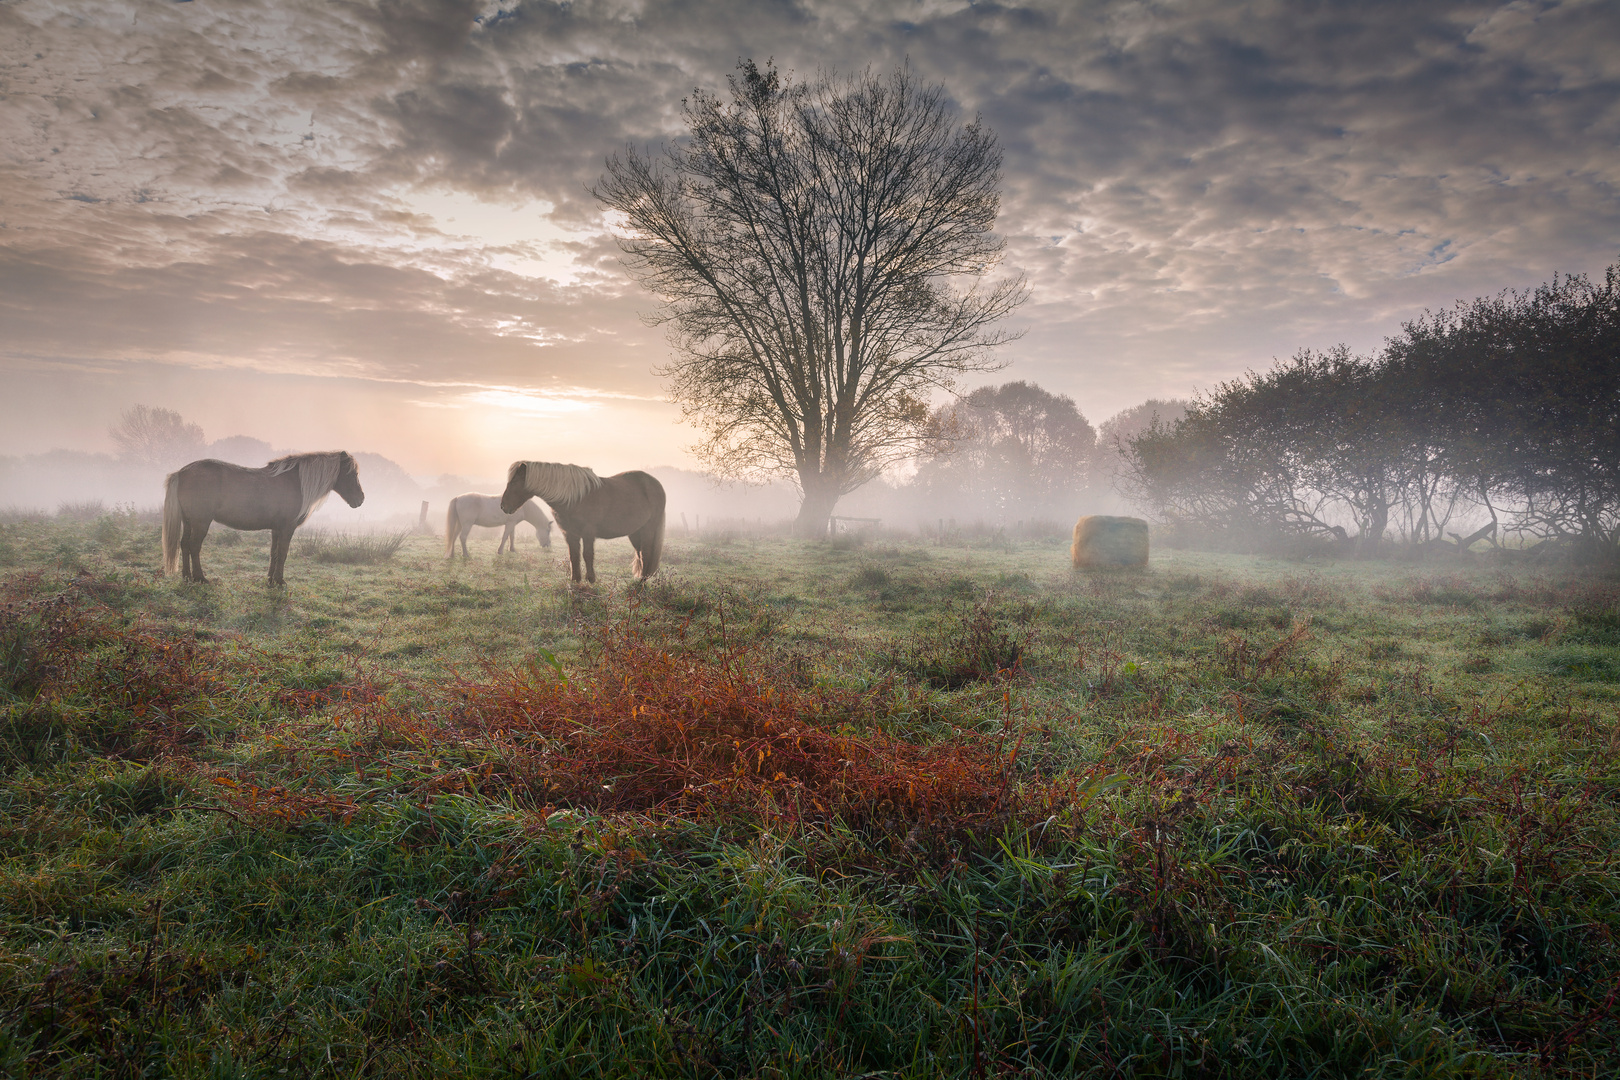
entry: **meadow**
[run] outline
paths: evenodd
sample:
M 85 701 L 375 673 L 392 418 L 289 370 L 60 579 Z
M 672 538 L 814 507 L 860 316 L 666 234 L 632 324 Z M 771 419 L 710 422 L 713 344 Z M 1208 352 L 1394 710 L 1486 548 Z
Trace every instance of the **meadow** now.
M 718 532 L 670 536 L 662 573 L 634 586 L 625 541 L 599 545 L 597 589 L 569 590 L 561 545 L 495 557 L 496 532 L 480 530 L 465 563 L 432 538 L 295 538 L 284 591 L 265 587 L 266 537 L 215 529 L 203 550 L 207 587 L 160 578 L 156 525 L 131 514 L 87 520 L 13 517 L 0 533 L 0 1074 L 49 1076 L 1606 1077 L 1620 1072 L 1620 581 L 1603 572 L 1483 558 L 1466 564 L 1299 561 L 1157 549 L 1146 572 L 1072 572 L 1063 539 L 877 537 L 820 543 Z

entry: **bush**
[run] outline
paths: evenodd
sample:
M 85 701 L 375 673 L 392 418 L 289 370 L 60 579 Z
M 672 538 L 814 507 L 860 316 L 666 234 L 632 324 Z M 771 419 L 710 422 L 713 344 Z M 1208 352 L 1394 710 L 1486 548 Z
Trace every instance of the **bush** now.
M 973 735 L 925 747 L 883 732 L 854 733 L 846 721 L 863 706 L 859 696 L 832 690 L 805 692 L 745 650 L 715 661 L 667 652 L 622 623 L 603 628 L 597 667 L 573 677 L 549 652 L 517 671 L 490 671 L 486 680 L 455 683 L 456 706 L 432 729 L 418 718 L 384 705 L 366 720 L 380 731 L 395 727 L 440 745 L 475 737 L 497 747 L 495 767 L 482 782 L 486 791 L 504 783 L 520 801 L 579 809 L 738 820 L 839 822 L 857 828 L 925 822 L 939 830 L 984 826 L 1002 813 L 1010 763 L 998 742 Z
M 1620 585 L 1606 583 L 1587 588 L 1570 603 L 1569 612 L 1576 626 L 1568 636 L 1570 640 L 1596 645 L 1620 645 Z
M 891 584 L 891 578 L 888 572 L 884 567 L 876 565 L 865 565 L 850 578 L 850 586 L 855 589 L 881 589 Z
M 948 624 L 932 634 L 925 634 L 890 657 L 889 663 L 895 669 L 938 689 L 956 690 L 976 682 L 1004 678 L 1021 672 L 1028 640 L 1015 634 L 1008 624 L 1008 620 L 986 600 L 974 606 L 952 625 Z
M 64 502 L 59 505 L 55 515 L 60 519 L 84 522 L 94 521 L 109 513 L 101 500 L 78 502 Z
M 403 544 L 409 533 L 387 534 L 367 534 L 327 533 L 323 531 L 311 531 L 299 537 L 299 554 L 317 562 L 350 565 L 372 565 L 390 560 Z

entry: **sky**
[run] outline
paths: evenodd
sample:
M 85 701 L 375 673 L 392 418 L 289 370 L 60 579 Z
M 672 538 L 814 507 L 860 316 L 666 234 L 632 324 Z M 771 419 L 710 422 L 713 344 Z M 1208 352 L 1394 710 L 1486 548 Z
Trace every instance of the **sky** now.
M 1612 0 L 1232 3 L 679 0 L 468 0 L 0 1 L 0 455 L 61 447 L 110 452 L 108 429 L 135 402 L 176 409 L 214 438 L 242 433 L 293 450 L 340 447 L 386 454 L 417 475 L 499 476 L 514 457 L 571 461 L 607 470 L 693 464 L 685 449 L 696 441 L 654 371 L 670 356 L 653 299 L 632 282 L 590 191 L 610 154 L 681 137 L 681 100 L 695 88 L 721 90 L 741 59 L 771 60 L 796 78 L 909 66 L 944 91 L 964 122 L 981 116 L 1002 146 L 1005 269 L 1026 275 L 1031 297 L 1008 323 L 1023 336 L 1000 351 L 1007 367 L 975 383 L 1024 379 L 1072 396 L 1093 423 L 1150 397 L 1181 397 L 1309 347 L 1371 351 L 1422 310 L 1546 281 L 1556 272 L 1597 274 L 1620 257 L 1620 5 Z

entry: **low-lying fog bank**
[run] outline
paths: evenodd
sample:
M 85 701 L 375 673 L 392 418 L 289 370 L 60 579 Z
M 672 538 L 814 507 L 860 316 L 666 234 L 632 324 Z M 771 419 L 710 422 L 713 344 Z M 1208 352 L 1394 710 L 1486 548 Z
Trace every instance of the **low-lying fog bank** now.
M 11 517 L 56 515 L 90 520 L 111 512 L 155 519 L 162 503 L 164 478 L 172 469 L 126 461 L 109 454 L 59 449 L 33 455 L 0 457 L 0 512 Z M 1094 491 L 1082 502 L 1062 507 L 1017 507 L 1019 515 L 998 514 L 993 507 L 941 500 L 907 483 L 879 479 L 844 497 L 838 504 L 839 527 L 923 534 L 1003 530 L 1016 533 L 1067 528 L 1080 513 L 1121 513 L 1130 511 L 1112 491 Z M 365 532 L 415 529 L 422 523 L 441 536 L 449 500 L 465 492 L 500 493 L 504 477 L 468 477 L 445 473 L 430 480 L 412 476 L 401 465 L 376 453 L 356 452 L 367 500 L 355 510 L 332 498 L 310 517 L 309 527 Z M 777 532 L 785 530 L 798 513 L 800 495 L 785 481 L 761 485 L 723 484 L 700 472 L 672 467 L 651 468 L 668 495 L 667 518 L 671 531 Z M 274 450 L 258 440 L 236 439 L 252 446 L 210 446 L 211 456 L 254 467 L 291 450 Z

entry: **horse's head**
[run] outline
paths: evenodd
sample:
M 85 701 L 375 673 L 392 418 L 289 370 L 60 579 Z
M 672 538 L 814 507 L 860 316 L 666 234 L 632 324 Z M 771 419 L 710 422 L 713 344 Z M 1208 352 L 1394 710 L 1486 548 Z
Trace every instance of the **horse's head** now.
M 516 461 L 509 467 L 507 483 L 500 502 L 502 512 L 506 514 L 514 513 L 532 494 L 526 487 L 526 461 Z
M 351 508 L 358 508 L 364 500 L 364 493 L 358 478 L 357 463 L 349 453 L 343 452 L 338 476 L 331 489 L 339 494 Z

